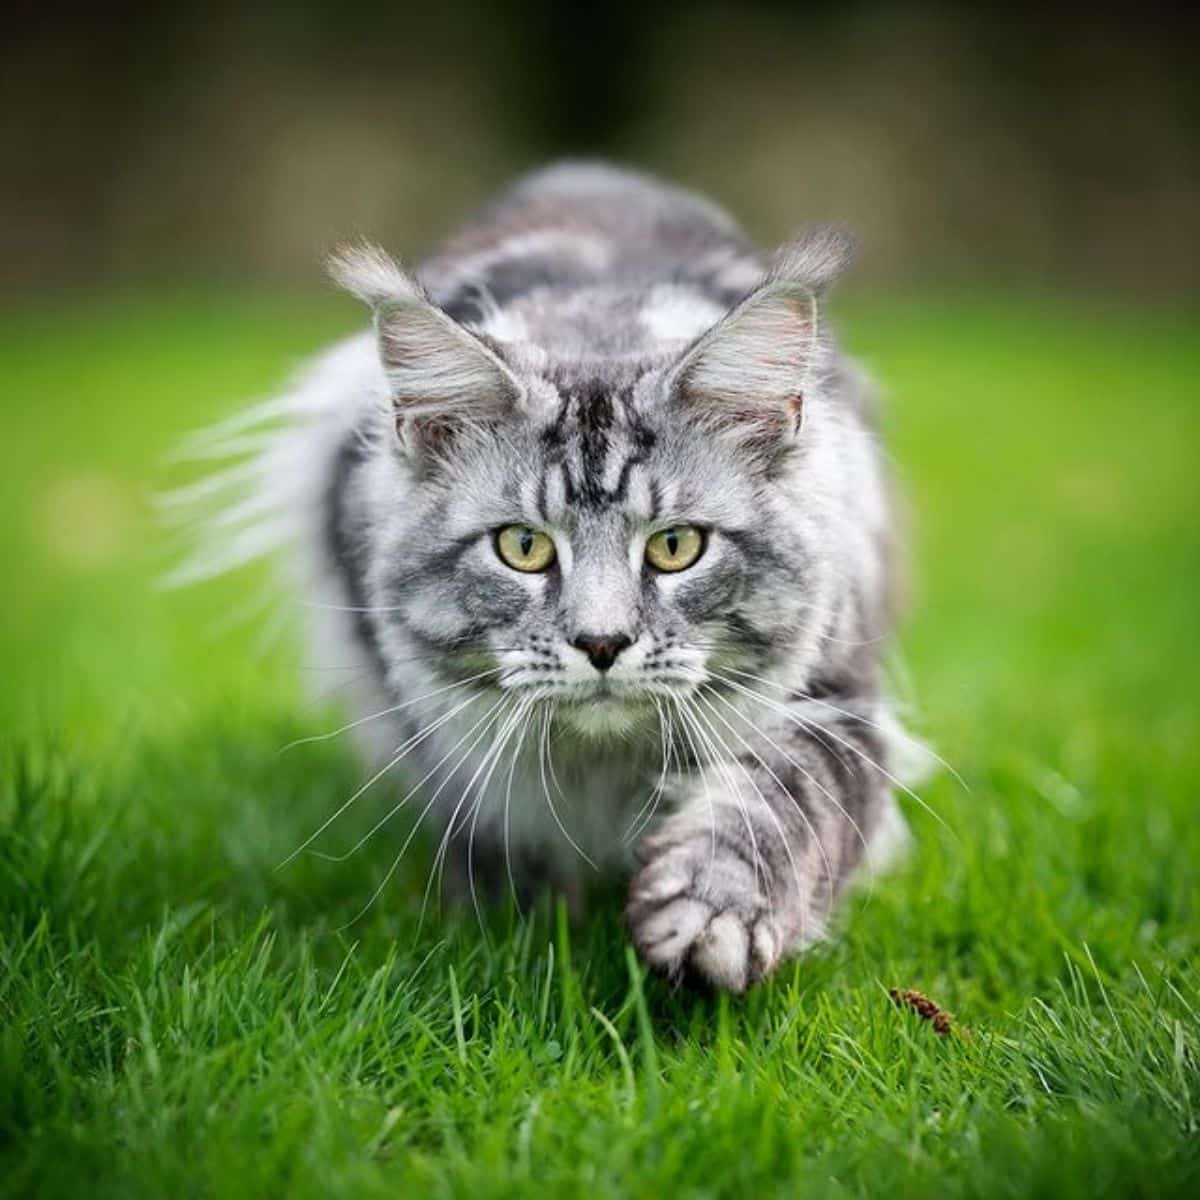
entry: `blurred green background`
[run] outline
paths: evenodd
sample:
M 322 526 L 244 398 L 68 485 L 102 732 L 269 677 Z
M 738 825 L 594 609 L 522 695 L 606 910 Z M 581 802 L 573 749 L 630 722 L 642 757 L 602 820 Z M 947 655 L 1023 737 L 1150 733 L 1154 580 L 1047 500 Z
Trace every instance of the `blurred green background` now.
M 1195 1194 L 1200 1086 L 1200 824 L 1200 647 L 1198 200 L 1200 111 L 1190 39 L 1168 11 L 889 4 L 458 5 L 272 3 L 15 11 L 0 53 L 0 381 L 0 563 L 0 1194 L 395 1195 L 398 1178 L 424 1194 L 626 1194 L 634 1177 L 652 1194 L 1134 1195 Z M 568 152 L 625 159 L 711 192 L 768 243 L 809 219 L 836 219 L 858 229 L 864 254 L 833 310 L 847 343 L 883 383 L 888 444 L 910 513 L 914 584 L 893 675 L 911 717 L 971 788 L 942 773 L 908 809 L 919 847 L 911 865 L 854 910 L 835 949 L 787 969 L 744 1005 L 712 1006 L 627 974 L 617 904 L 600 909 L 571 968 L 543 917 L 487 949 L 474 925 L 418 922 L 427 861 L 415 855 L 368 918 L 341 933 L 392 861 L 388 840 L 339 865 L 311 858 L 274 870 L 360 777 L 345 746 L 279 749 L 340 719 L 304 696 L 337 688 L 305 675 L 257 606 L 261 572 L 174 594 L 155 587 L 178 548 L 154 520 L 152 492 L 187 475 L 165 458 L 181 434 L 277 387 L 304 357 L 363 323 L 363 312 L 320 280 L 320 253 L 338 237 L 366 233 L 411 260 L 513 172 Z M 883 988 L 921 985 L 969 1022 L 976 1041 L 949 1048 L 898 1021 Z

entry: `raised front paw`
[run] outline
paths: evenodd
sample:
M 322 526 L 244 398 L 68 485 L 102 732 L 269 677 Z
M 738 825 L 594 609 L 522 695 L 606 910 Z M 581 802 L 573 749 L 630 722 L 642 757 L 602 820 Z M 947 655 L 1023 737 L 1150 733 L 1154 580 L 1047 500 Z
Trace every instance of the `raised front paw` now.
M 675 837 L 669 827 L 642 842 L 637 855 L 642 864 L 631 883 L 626 915 L 634 944 L 645 962 L 674 976 L 690 971 L 715 987 L 740 992 L 776 967 L 786 948 L 781 932 L 783 925 L 769 900 L 763 864 L 756 866 L 752 850 L 747 858 L 736 844 L 693 829 Z

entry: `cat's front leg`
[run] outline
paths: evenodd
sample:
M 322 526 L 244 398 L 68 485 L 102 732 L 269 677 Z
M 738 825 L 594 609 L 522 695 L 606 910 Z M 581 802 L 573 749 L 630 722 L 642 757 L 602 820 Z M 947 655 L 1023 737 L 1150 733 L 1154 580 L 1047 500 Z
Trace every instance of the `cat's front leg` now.
M 875 765 L 883 751 L 861 728 L 831 728 L 819 734 L 792 725 L 760 748 L 745 742 L 745 752 L 718 762 L 687 782 L 682 803 L 638 848 L 639 869 L 632 880 L 626 916 L 634 942 L 644 961 L 675 976 L 690 974 L 725 990 L 740 991 L 770 973 L 784 958 L 821 937 L 836 896 L 866 848 L 868 836 L 888 798 L 886 782 Z

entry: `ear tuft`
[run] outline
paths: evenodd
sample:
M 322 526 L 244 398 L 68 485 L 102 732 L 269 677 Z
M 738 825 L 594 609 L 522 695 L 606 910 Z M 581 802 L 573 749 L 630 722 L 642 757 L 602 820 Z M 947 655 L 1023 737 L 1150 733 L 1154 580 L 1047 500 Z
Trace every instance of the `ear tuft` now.
M 375 309 L 388 304 L 410 302 L 421 298 L 420 289 L 388 254 L 379 247 L 367 242 L 339 244 L 326 257 L 326 269 L 333 282 Z
M 511 415 L 522 402 L 523 392 L 518 382 L 493 349 L 435 305 L 393 259 L 381 249 L 369 243 L 351 243 L 338 246 L 327 258 L 327 270 L 335 282 L 372 307 L 380 360 L 389 385 L 392 419 L 402 447 L 413 452 L 446 453 L 457 435 L 468 426 L 489 424 Z
M 857 246 L 854 237 L 844 228 L 833 226 L 820 226 L 808 231 L 780 248 L 774 258 L 767 278 L 796 285 L 817 296 L 822 295 L 850 266 L 856 256 Z

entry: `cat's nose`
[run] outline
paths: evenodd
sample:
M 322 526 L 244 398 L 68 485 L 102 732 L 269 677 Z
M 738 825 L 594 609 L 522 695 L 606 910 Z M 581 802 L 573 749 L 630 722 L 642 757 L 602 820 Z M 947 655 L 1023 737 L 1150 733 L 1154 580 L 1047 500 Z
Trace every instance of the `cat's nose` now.
M 602 635 L 580 634 L 572 643 L 575 647 L 585 652 L 594 667 L 601 672 L 607 671 L 613 664 L 621 651 L 632 644 L 631 638 L 623 634 Z

